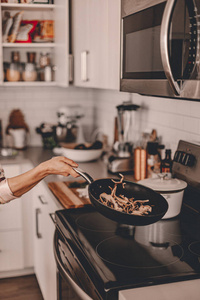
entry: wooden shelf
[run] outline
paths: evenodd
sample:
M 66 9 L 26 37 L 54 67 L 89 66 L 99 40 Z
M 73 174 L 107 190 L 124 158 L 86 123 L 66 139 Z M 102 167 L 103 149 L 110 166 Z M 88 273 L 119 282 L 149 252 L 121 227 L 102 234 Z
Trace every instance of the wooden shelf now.
M 51 10 L 55 8 L 55 4 L 21 4 L 15 3 L 17 4 L 11 3 L 0 3 L 0 7 L 3 9 L 1 10 L 5 9 L 14 10 L 18 9 L 29 10 Z
M 2 44 L 3 48 L 31 48 L 29 47 L 34 48 L 53 48 L 55 47 L 55 43 L 4 43 Z
M 2 86 L 14 87 L 35 86 L 56 86 L 56 82 L 53 81 L 49 82 L 43 82 L 39 81 L 29 82 L 17 81 L 19 82 L 4 82 L 3 81 Z

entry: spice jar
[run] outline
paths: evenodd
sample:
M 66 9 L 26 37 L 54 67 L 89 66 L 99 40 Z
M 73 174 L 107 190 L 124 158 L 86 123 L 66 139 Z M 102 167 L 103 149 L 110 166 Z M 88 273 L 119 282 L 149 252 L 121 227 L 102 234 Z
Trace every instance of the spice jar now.
M 49 82 L 52 81 L 52 67 L 51 65 L 49 53 L 40 53 L 40 61 L 39 59 L 40 65 L 40 80 L 43 81 Z
M 27 63 L 25 64 L 24 69 L 22 73 L 22 79 L 25 81 L 35 81 L 37 78 L 36 64 L 35 63 L 36 53 L 34 52 L 27 52 Z
M 20 59 L 20 55 L 18 51 L 15 51 L 11 52 L 11 62 L 8 67 L 6 71 L 6 80 L 11 82 L 15 82 L 20 80 L 21 76 L 21 68 Z

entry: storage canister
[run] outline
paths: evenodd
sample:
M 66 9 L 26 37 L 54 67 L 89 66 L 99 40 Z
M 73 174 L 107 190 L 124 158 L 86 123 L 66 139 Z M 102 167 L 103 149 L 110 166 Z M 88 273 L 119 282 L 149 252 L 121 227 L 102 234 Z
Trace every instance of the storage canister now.
M 177 179 L 178 178 L 167 178 L 163 177 L 163 174 L 159 174 L 157 178 L 149 178 L 139 181 L 138 183 L 150 188 L 158 192 L 167 200 L 168 204 L 169 205 L 168 210 L 164 216 L 163 219 L 172 218 L 176 216 L 180 213 L 181 209 L 184 191 L 187 186 L 187 184 L 185 181 Z

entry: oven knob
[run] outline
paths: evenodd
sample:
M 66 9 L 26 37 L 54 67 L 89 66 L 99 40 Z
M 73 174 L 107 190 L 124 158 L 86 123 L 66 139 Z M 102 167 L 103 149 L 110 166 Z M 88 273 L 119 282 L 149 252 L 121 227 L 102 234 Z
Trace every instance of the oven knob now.
M 183 159 L 182 162 L 183 165 L 191 167 L 194 166 L 196 160 L 194 155 L 190 154 L 186 154 Z
M 186 153 L 182 151 L 176 151 L 175 155 L 174 156 L 174 161 L 182 164 L 183 163 L 183 159 Z

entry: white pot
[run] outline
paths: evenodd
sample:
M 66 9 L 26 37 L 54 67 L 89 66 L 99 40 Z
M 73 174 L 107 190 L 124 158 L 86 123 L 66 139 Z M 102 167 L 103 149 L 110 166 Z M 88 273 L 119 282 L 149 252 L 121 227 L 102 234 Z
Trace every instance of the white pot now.
M 180 180 L 176 178 L 169 178 L 171 179 L 165 178 L 161 178 L 157 177 L 159 178 L 149 178 L 139 181 L 138 183 L 150 188 L 158 192 L 167 200 L 168 204 L 169 205 L 168 210 L 162 219 L 166 219 L 175 217 L 179 214 L 181 210 L 184 191 L 188 184 L 184 181 Z

